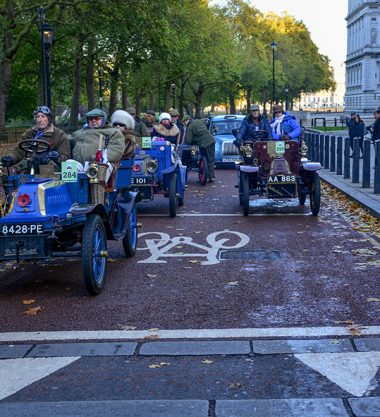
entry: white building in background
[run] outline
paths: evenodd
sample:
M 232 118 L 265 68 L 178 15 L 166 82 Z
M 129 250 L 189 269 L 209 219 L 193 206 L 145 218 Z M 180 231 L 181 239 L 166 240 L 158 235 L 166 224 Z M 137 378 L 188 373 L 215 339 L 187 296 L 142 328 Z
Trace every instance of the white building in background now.
M 380 1 L 368 0 L 348 0 L 347 31 L 346 81 L 345 109 L 347 112 L 354 111 L 361 113 L 371 113 L 380 106 Z

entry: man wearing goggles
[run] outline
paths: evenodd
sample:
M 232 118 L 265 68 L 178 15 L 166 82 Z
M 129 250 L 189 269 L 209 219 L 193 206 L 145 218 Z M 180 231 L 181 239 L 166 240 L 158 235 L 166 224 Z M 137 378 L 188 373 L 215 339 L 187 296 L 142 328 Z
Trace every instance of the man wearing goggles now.
M 58 164 L 70 158 L 70 146 L 69 141 L 65 133 L 53 125 L 53 117 L 51 109 L 46 106 L 40 106 L 35 109 L 33 113 L 35 125 L 31 128 L 26 130 L 21 136 L 21 141 L 29 139 L 38 139 L 43 140 L 49 143 L 50 147 L 49 151 L 37 154 L 34 158 L 33 162 L 41 164 L 48 164 L 50 160 Z M 9 167 L 23 160 L 27 154 L 17 146 L 9 151 L 8 155 L 1 157 L 2 166 Z

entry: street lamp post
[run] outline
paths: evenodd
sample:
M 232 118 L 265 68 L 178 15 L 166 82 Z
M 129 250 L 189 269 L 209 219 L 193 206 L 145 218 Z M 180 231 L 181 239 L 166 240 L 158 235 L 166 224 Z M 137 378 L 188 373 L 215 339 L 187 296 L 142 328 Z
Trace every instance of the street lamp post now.
M 51 52 L 53 40 L 53 31 L 51 25 L 45 22 L 45 9 L 41 6 L 39 10 L 39 15 L 41 38 L 41 49 L 42 69 L 43 95 L 44 103 L 51 109 L 51 93 L 50 74 Z
M 102 111 L 103 103 L 103 70 L 99 68 L 98 70 L 99 84 L 99 107 Z
M 289 110 L 288 109 L 288 97 L 289 89 L 287 88 L 285 88 L 285 111 Z
M 277 45 L 275 41 L 271 41 L 273 42 L 269 45 L 272 47 L 272 109 L 275 102 L 275 49 Z
M 172 107 L 174 110 L 175 106 L 175 94 L 176 84 L 174 82 L 171 84 L 172 96 Z

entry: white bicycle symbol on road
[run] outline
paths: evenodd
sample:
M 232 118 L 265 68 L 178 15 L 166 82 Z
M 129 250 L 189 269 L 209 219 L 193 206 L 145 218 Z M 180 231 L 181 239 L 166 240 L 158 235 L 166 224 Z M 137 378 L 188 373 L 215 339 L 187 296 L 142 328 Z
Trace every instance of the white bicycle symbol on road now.
M 169 234 L 161 232 L 147 232 L 139 235 L 139 239 L 152 235 L 158 236 L 155 238 L 145 239 L 146 247 L 138 247 L 137 250 L 142 251 L 150 251 L 150 257 L 144 260 L 138 261 L 138 263 L 167 263 L 167 261 L 159 258 L 188 257 L 204 257 L 208 259 L 201 262 L 201 265 L 213 265 L 221 263 L 217 256 L 220 249 L 236 249 L 244 247 L 249 241 L 249 237 L 243 233 L 227 230 L 212 233 L 207 236 L 206 240 L 209 246 L 205 246 L 194 242 L 192 238 L 183 236 L 171 237 Z M 232 234 L 240 240 L 233 245 L 226 245 L 232 239 L 227 237 L 217 239 L 218 235 Z M 185 253 L 181 249 L 186 245 L 190 247 L 198 249 L 204 252 L 198 253 L 193 252 Z M 181 250 L 177 253 L 172 250 L 179 246 Z

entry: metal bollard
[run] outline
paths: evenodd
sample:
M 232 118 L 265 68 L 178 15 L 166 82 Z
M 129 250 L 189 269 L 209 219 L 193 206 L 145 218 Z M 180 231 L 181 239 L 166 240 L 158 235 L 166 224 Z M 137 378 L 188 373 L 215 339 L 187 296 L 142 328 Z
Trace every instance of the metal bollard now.
M 329 135 L 325 135 L 324 152 L 324 167 L 325 169 L 329 169 L 329 155 L 330 141 L 330 137 Z
M 330 170 L 331 172 L 335 172 L 336 166 L 336 138 L 335 136 L 331 136 L 330 141 Z
M 319 161 L 323 166 L 324 158 L 324 135 L 321 134 L 320 136 L 319 151 Z
M 375 143 L 375 165 L 374 184 L 374 193 L 376 194 L 380 194 L 380 140 L 376 140 Z
M 343 139 L 340 135 L 337 139 L 337 160 L 336 171 L 337 175 L 342 175 L 343 170 L 342 169 L 343 148 Z
M 363 144 L 363 157 L 362 178 L 362 187 L 365 188 L 370 188 L 371 164 L 371 157 L 370 159 L 371 153 L 371 140 L 369 139 L 364 139 Z
M 360 138 L 355 137 L 353 140 L 353 150 L 352 177 L 352 183 L 359 183 L 359 168 L 360 148 Z
M 321 161 L 320 160 L 319 150 L 320 148 L 320 136 L 317 132 L 315 135 L 315 145 L 314 150 L 315 148 L 314 158 L 313 160 L 317 162 Z
M 344 139 L 344 174 L 343 178 L 345 179 L 349 179 L 350 177 L 350 147 L 349 138 L 347 137 L 345 138 Z

